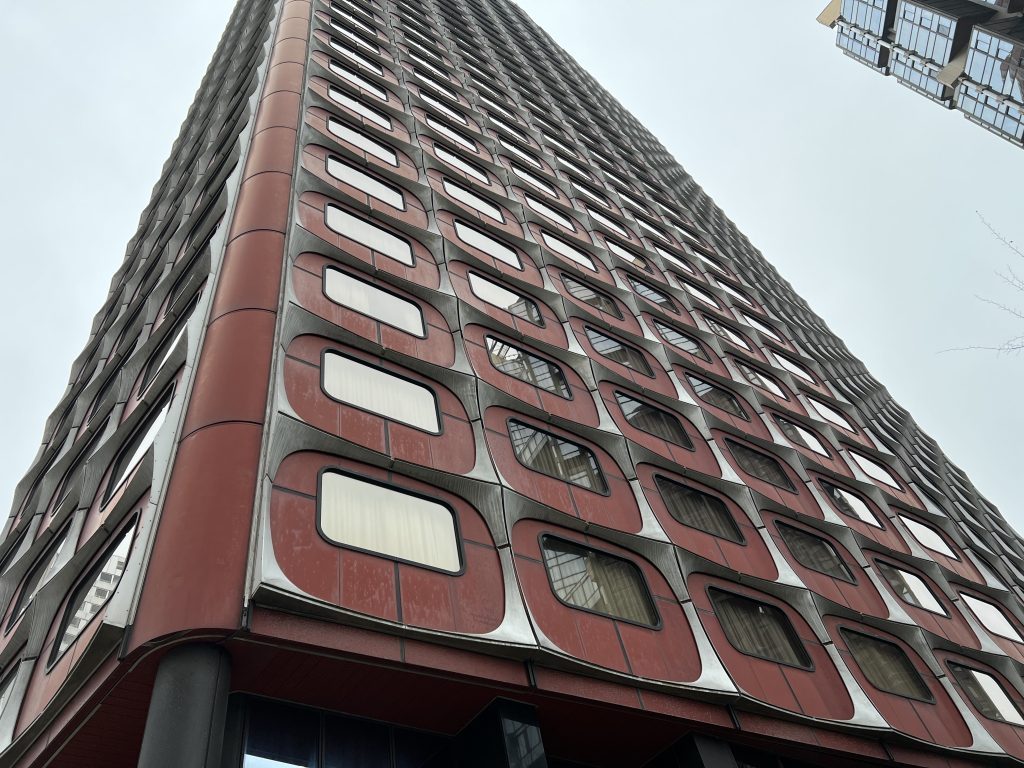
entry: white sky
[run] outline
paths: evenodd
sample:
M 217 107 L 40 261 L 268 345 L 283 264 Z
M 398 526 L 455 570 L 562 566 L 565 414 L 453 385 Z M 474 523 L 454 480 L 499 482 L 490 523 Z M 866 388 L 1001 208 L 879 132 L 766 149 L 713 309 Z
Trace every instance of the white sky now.
M 981 351 L 942 353 L 950 347 L 993 346 L 1024 332 L 1024 324 L 976 298 L 1024 304 L 995 274 L 1016 258 L 992 237 L 975 215 L 979 211 L 1010 239 L 1024 240 L 1020 181 L 1024 176 L 1024 152 L 843 56 L 834 46 L 833 33 L 814 22 L 825 0 L 707 2 L 703 0 L 520 0 L 520 5 L 656 135 L 784 276 L 1018 528 L 1024 520 L 1016 483 L 1024 455 L 1012 436 L 1024 430 L 1024 412 L 1019 404 L 1024 358 Z M 63 392 L 71 369 L 154 185 L 232 6 L 231 0 L 179 0 L 175 4 L 108 0 L 101 14 L 90 4 L 15 3 L 4 12 L 4 46 L 0 47 L 0 92 L 5 93 L 5 120 L 0 123 L 0 218 L 7 278 L 0 283 L 0 400 L 6 407 L 0 454 L 0 506 L 5 507 L 38 448 L 44 422 Z

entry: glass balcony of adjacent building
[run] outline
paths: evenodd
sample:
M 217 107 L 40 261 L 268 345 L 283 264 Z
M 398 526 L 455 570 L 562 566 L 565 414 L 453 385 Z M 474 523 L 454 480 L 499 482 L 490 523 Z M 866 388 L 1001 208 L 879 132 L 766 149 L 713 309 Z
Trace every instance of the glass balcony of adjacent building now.
M 995 12 L 978 3 L 966 0 L 900 0 L 896 14 L 896 26 L 890 64 L 891 73 L 903 84 L 941 103 L 951 106 L 954 93 L 952 85 L 964 66 L 964 51 L 974 23 L 991 17 Z
M 957 92 L 957 106 L 971 120 L 1016 143 L 1024 143 L 1024 51 L 1024 18 L 1010 17 L 977 25 L 972 32 L 963 81 Z
M 886 33 L 892 27 L 897 0 L 834 0 L 818 19 L 824 23 L 835 24 L 837 31 L 836 45 L 848 55 L 864 64 L 881 71 L 885 70 L 889 53 L 888 46 L 883 43 Z

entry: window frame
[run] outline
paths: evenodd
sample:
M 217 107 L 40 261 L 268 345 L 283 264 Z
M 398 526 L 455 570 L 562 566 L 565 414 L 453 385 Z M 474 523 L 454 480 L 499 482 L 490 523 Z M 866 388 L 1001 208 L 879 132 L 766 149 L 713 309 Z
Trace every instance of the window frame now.
M 117 588 L 123 579 L 137 540 L 141 521 L 141 514 L 135 514 L 119 527 L 117 535 L 109 538 L 107 543 L 89 569 L 79 576 L 65 598 L 64 610 L 59 613 L 60 620 L 57 625 L 57 631 L 47 659 L 45 670 L 47 675 L 75 645 L 85 631 L 109 604 Z M 95 584 L 107 560 L 115 551 L 131 530 L 128 553 L 125 559 L 125 569 L 122 573 L 115 588 L 111 589 L 100 608 L 79 631 L 74 640 L 61 650 L 60 641 L 73 618 L 72 607 L 76 604 L 79 591 L 87 585 L 91 586 Z
M 537 535 L 541 556 L 541 564 L 544 569 L 552 595 L 562 605 L 573 610 L 577 610 L 607 618 L 616 622 L 621 622 L 655 631 L 659 631 L 664 627 L 664 623 L 643 569 L 630 559 L 610 552 L 602 548 L 577 542 L 567 537 L 547 532 L 542 532 Z M 629 564 L 636 572 L 644 589 L 649 606 L 657 618 L 657 622 L 653 625 L 619 617 L 609 613 L 591 608 L 570 604 L 563 599 L 555 589 L 550 570 L 547 563 L 545 543 L 549 539 L 560 541 L 579 549 L 591 551 L 608 558 Z
M 404 564 L 452 577 L 464 576 L 468 567 L 464 549 L 460 517 L 456 508 L 445 500 L 403 487 L 394 483 L 380 480 L 340 467 L 327 465 L 320 468 L 317 474 L 316 497 L 316 532 L 331 547 L 360 553 L 396 563 Z M 351 545 L 339 543 L 326 534 L 322 526 L 323 494 L 323 478 L 324 474 L 337 474 L 361 482 L 444 507 L 451 515 L 456 549 L 458 554 L 460 569 L 456 571 L 451 571 L 404 558 L 387 555 L 377 551 Z
M 881 637 L 862 630 L 840 625 L 837 632 L 843 637 L 843 642 L 849 655 L 853 659 L 865 681 L 874 688 L 884 693 L 913 701 L 918 701 L 935 705 L 937 701 L 927 681 L 917 668 L 910 656 L 901 645 L 886 638 Z M 929 698 L 923 698 L 915 696 L 910 696 L 880 686 L 871 680 L 852 648 L 848 640 L 848 633 L 857 634 L 879 643 L 883 643 L 897 648 L 903 655 L 912 669 L 928 692 Z
M 428 337 L 430 327 L 424 315 L 422 306 L 418 303 L 400 295 L 394 291 L 386 289 L 377 284 L 338 267 L 331 263 L 324 263 L 321 272 L 321 291 L 325 298 L 333 304 L 344 308 L 372 321 L 419 339 L 424 339 Z M 371 288 L 391 296 L 401 301 L 414 305 L 419 311 L 423 331 L 422 335 L 411 333 L 405 329 L 371 315 L 365 314 L 354 308 L 339 302 L 330 296 L 327 292 L 327 275 L 329 271 L 337 272 L 343 276 L 361 283 Z
M 390 424 L 398 424 L 429 435 L 442 436 L 445 432 L 445 423 L 436 391 L 431 387 L 407 375 L 389 370 L 376 363 L 370 363 L 336 347 L 329 346 L 320 351 L 320 373 L 319 382 L 322 393 L 331 401 L 364 413 L 372 415 L 382 419 Z M 428 430 L 406 421 L 377 412 L 338 398 L 331 394 L 325 386 L 326 368 L 326 359 L 328 355 L 334 355 L 348 360 L 426 390 L 432 395 L 434 404 L 434 413 L 438 427 L 437 431 Z
M 853 570 L 842 556 L 836 546 L 824 536 L 816 533 L 811 533 L 784 520 L 775 519 L 775 527 L 787 549 L 799 565 L 810 570 L 828 577 L 859 586 L 859 582 Z M 834 575 L 821 570 L 802 561 L 787 539 L 783 529 L 796 531 L 800 534 L 819 539 L 829 547 L 848 575 L 848 578 Z
M 604 469 L 596 452 L 588 446 L 565 438 L 549 430 L 537 427 L 513 415 L 505 418 L 505 424 L 514 457 L 521 466 L 530 471 L 569 485 L 606 497 L 611 497 L 611 489 L 605 476 Z M 511 435 L 511 425 L 513 421 L 532 430 L 549 436 L 555 439 L 575 446 L 591 454 L 597 466 L 597 471 L 602 487 L 598 489 L 589 488 L 562 477 L 556 476 L 530 466 L 521 460 L 517 451 Z
M 728 642 L 733 649 L 745 656 L 791 668 L 814 673 L 816 667 L 814 661 L 800 637 L 787 611 L 775 604 L 754 598 L 740 592 L 735 592 L 713 584 L 705 585 L 705 593 L 711 605 L 713 614 Z M 799 665 L 762 656 L 745 651 L 736 644 L 716 608 L 716 604 L 713 593 L 740 598 L 747 601 L 767 606 L 783 616 L 786 622 L 786 629 L 785 633 L 796 650 L 797 647 L 806 661 L 806 665 Z

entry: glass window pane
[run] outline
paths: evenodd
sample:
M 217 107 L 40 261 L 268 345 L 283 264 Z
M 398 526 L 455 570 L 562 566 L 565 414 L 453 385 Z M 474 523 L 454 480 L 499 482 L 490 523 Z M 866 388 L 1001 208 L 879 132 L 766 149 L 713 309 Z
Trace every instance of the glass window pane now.
M 680 331 L 657 320 L 654 320 L 655 327 L 659 334 L 670 344 L 685 352 L 701 359 L 707 362 L 711 362 L 710 358 L 708 354 L 701 343 L 691 336 Z
M 602 312 L 609 314 L 619 319 L 623 319 L 623 315 L 618 307 L 617 302 L 609 296 L 563 273 L 561 277 L 563 283 L 570 295 Z
M 133 434 L 119 452 L 112 466 L 102 503 L 105 504 L 119 487 L 123 484 L 152 446 L 167 417 L 173 396 L 169 394 L 164 397 L 163 402 L 154 406 L 154 411 L 147 419 Z
M 833 545 L 826 540 L 803 530 L 780 522 L 777 527 L 784 541 L 796 560 L 803 566 L 835 578 L 854 583 L 853 575 Z
M 673 301 L 665 294 L 646 283 L 636 279 L 631 276 L 626 276 L 631 287 L 634 291 L 638 295 L 668 311 L 679 314 Z
M 737 398 L 724 389 L 704 380 L 687 374 L 687 379 L 698 398 L 736 417 L 749 421 L 749 417 Z
M 575 231 L 576 229 L 572 219 L 544 203 L 531 195 L 524 193 L 524 197 L 528 206 L 546 218 L 559 224 L 570 231 Z
M 824 456 L 830 456 L 829 452 L 818 438 L 811 432 L 798 423 L 776 414 L 774 416 L 777 423 L 788 439 L 794 444 L 807 449 Z
M 347 717 L 329 715 L 325 718 L 324 737 L 324 768 L 392 768 L 391 729 L 384 724 Z
M 483 232 L 460 221 L 455 221 L 455 228 L 457 236 L 467 244 L 484 252 L 496 259 L 517 269 L 522 270 L 522 263 L 515 249 L 506 245 L 499 240 Z
M 882 524 L 867 503 L 859 496 L 824 480 L 819 480 L 819 485 L 833 504 L 843 513 L 875 527 L 882 528 Z
M 973 668 L 950 662 L 949 667 L 955 677 L 972 702 L 982 715 L 991 719 L 1005 722 L 1018 726 L 1024 726 L 1024 718 L 1017 706 L 994 676 Z
M 493 366 L 501 372 L 566 399 L 571 399 L 572 394 L 564 375 L 558 366 L 523 349 L 490 336 L 486 336 L 486 343 L 490 360 Z
M 631 397 L 617 390 L 615 394 L 619 406 L 628 422 L 636 428 L 688 449 L 692 450 L 693 444 L 677 416 Z
M 847 629 L 840 629 L 841 633 L 856 662 L 869 682 L 878 689 L 904 697 L 927 701 L 932 701 L 931 691 L 903 650 L 894 643 Z
M 422 312 L 416 304 L 334 268 L 327 268 L 324 273 L 324 291 L 328 298 L 361 314 L 375 319 L 418 337 L 425 337 L 426 333 Z
M 134 521 L 126 530 L 121 533 L 117 541 L 102 560 L 101 564 L 93 570 L 83 583 L 76 589 L 66 611 L 58 634 L 59 640 L 54 646 L 51 658 L 51 663 L 68 649 L 85 628 L 109 601 L 117 587 L 124 572 L 131 551 L 136 525 Z
M 462 171 L 479 182 L 490 186 L 491 182 L 486 173 L 474 164 L 467 161 L 454 152 L 450 151 L 442 144 L 434 142 L 434 153 L 444 162 Z
M 323 356 L 323 389 L 331 398 L 428 432 L 436 433 L 441 431 L 436 397 L 430 388 L 403 378 L 374 366 L 337 353 L 329 352 Z
M 329 92 L 331 99 L 355 113 L 388 130 L 393 126 L 389 116 L 367 105 L 360 100 L 352 97 L 331 85 Z M 386 92 L 382 98 L 386 101 Z
M 500 208 L 466 188 L 445 178 L 441 182 L 446 193 L 459 202 L 499 222 L 506 221 Z
M 526 320 L 535 325 L 544 326 L 539 307 L 533 300 L 514 292 L 495 282 L 471 271 L 468 275 L 470 287 L 473 293 L 484 301 L 506 311 L 515 316 Z
M 328 205 L 325 218 L 327 226 L 334 231 L 379 253 L 409 266 L 415 264 L 412 249 L 408 242 L 377 225 L 347 212 L 335 206 Z
M 909 604 L 948 617 L 946 610 L 927 584 L 917 575 L 883 562 L 875 560 L 877 567 L 898 597 Z
M 326 166 L 327 172 L 334 178 L 390 206 L 399 210 L 405 210 L 404 198 L 401 191 L 389 184 L 382 182 L 375 177 L 352 164 L 329 155 Z
M 812 666 L 811 659 L 784 612 L 778 607 L 729 592 L 711 588 L 709 592 L 715 612 L 730 643 L 742 653 L 775 662 L 808 669 Z
M 624 559 L 590 549 L 556 538 L 545 536 L 542 543 L 545 563 L 554 592 L 559 599 L 571 606 L 589 610 L 615 618 L 651 626 L 659 624 L 659 618 L 641 574 L 636 565 Z
M 741 469 L 745 472 L 763 481 L 792 492 L 797 492 L 791 481 L 779 462 L 774 458 L 764 453 L 752 449 L 742 444 L 726 439 L 726 443 Z
M 825 420 L 835 425 L 852 432 L 856 431 L 855 427 L 843 413 L 814 398 L 809 397 L 807 398 L 815 412 Z
M 738 360 L 734 360 L 737 367 L 744 376 L 752 385 L 784 399 L 789 399 L 787 394 L 775 380 L 770 376 Z
M 648 377 L 654 378 L 654 374 L 649 365 L 644 355 L 637 349 L 624 344 L 597 331 L 587 326 L 585 330 L 589 341 L 597 353 Z
M 899 515 L 901 520 L 917 541 L 927 548 L 951 558 L 960 559 L 946 542 L 942 535 L 930 526 L 926 525 L 904 515 Z
M 670 515 L 682 524 L 737 543 L 744 543 L 744 538 L 732 514 L 726 504 L 718 498 L 660 475 L 655 475 L 655 483 Z
M 542 230 L 541 235 L 545 246 L 555 253 L 591 271 L 597 272 L 593 259 L 587 253 L 570 245 L 559 238 L 553 236 Z
M 588 448 L 568 441 L 547 432 L 535 429 L 521 422 L 510 420 L 508 424 L 510 438 L 517 458 L 524 466 L 550 476 L 605 495 L 608 489 L 596 457 Z
M 319 753 L 320 715 L 314 711 L 257 700 L 251 700 L 248 709 L 243 768 L 319 768 Z
M 851 450 L 849 452 L 859 467 L 870 477 L 875 480 L 891 486 L 897 489 L 901 487 L 899 481 L 883 466 L 877 461 Z
M 71 553 L 72 546 L 68 544 L 70 531 L 67 525 L 59 535 L 57 541 L 45 550 L 33 566 L 25 578 L 7 625 L 8 630 L 12 627 L 25 611 L 38 592 L 66 562 Z
M 338 545 L 368 551 L 384 556 L 454 573 L 461 571 L 461 557 L 453 511 L 445 505 L 416 496 L 404 491 L 336 472 L 325 472 L 321 475 L 319 499 L 319 524 L 325 538 Z
M 1020 643 L 1024 642 L 1014 625 L 996 605 L 980 599 L 961 593 L 961 597 L 985 628 L 994 633 Z

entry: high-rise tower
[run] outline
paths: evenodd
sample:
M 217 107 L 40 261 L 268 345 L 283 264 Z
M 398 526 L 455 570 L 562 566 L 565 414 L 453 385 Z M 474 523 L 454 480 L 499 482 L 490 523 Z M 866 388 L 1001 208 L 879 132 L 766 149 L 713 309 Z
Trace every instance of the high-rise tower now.
M 837 29 L 836 45 L 850 57 L 884 75 L 893 75 L 901 84 L 949 109 L 957 109 L 972 121 L 1020 147 L 1024 139 L 1024 0 L 831 0 L 819 16 L 819 22 Z
M 1023 762 L 1024 548 L 1015 533 L 649 133 L 509 0 L 241 0 L 46 433 L 39 455 L 17 491 L 0 552 L 0 766 L 411 768 L 926 766 L 974 768 Z

